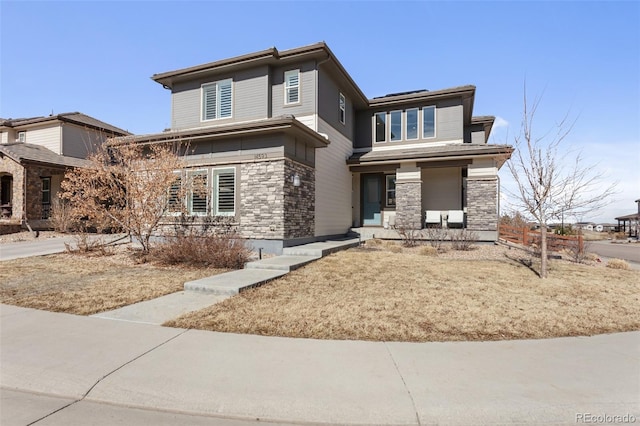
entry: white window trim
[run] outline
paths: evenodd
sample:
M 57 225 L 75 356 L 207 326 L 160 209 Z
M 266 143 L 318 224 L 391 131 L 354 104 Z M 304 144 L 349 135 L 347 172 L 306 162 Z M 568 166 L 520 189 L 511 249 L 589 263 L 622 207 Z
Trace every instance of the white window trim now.
M 377 112 L 373 114 L 372 121 L 372 135 L 373 143 L 376 144 L 381 144 L 387 142 L 387 134 L 388 130 L 387 129 L 389 120 L 387 118 L 388 115 L 386 111 L 382 112 Z M 380 141 L 377 141 L 377 128 L 376 123 L 377 125 L 376 117 L 380 114 L 384 115 L 385 119 L 385 121 L 384 140 Z
M 284 89 L 284 106 L 299 105 L 301 102 L 301 76 L 300 69 L 293 69 L 284 72 L 284 81 L 283 85 Z M 295 87 L 298 92 L 298 98 L 297 102 L 289 102 L 288 90 Z M 298 77 L 298 81 L 297 86 L 288 86 L 288 80 L 287 75 L 291 75 L 292 73 L 296 73 Z
M 171 187 L 169 187 L 169 193 L 167 194 L 168 200 L 167 198 L 166 216 L 180 216 L 182 213 L 182 211 L 174 212 L 171 211 L 169 202 L 171 195 Z M 178 195 L 182 192 L 183 181 L 184 179 L 182 171 L 178 170 L 174 170 L 173 174 L 180 178 L 180 186 Z M 182 198 L 182 202 L 183 206 L 182 207 L 186 210 L 187 206 L 186 204 L 187 200 L 184 198 Z M 180 201 L 180 199 L 178 196 L 178 201 Z
M 211 191 L 214 202 L 212 207 L 212 212 L 214 216 L 219 216 L 232 217 L 236 215 L 237 207 L 237 175 L 235 167 L 224 167 L 220 168 L 212 168 L 212 187 Z M 218 212 L 219 205 L 218 176 L 220 172 L 228 172 L 233 171 L 234 181 L 234 208 L 233 212 Z
M 388 133 L 388 141 L 391 142 L 400 142 L 404 140 L 404 131 L 403 126 L 404 122 L 403 117 L 404 119 L 404 115 L 402 110 L 391 110 L 393 111 L 389 111 L 388 118 L 389 118 Z M 399 113 L 400 115 L 400 135 L 399 139 L 392 139 L 392 117 L 393 113 Z
M 414 140 L 418 140 L 420 137 L 420 108 L 410 108 L 406 110 L 405 111 L 405 116 L 406 114 L 404 126 L 405 136 L 407 141 Z M 408 125 L 409 125 L 408 118 L 408 112 L 411 111 L 416 111 L 416 137 L 414 138 L 409 138 Z
M 396 207 L 396 203 L 395 201 L 397 197 L 397 194 L 395 199 L 394 197 L 394 202 L 393 204 L 389 204 L 389 182 L 390 178 L 396 179 L 396 175 L 394 174 L 388 174 L 386 175 L 385 176 L 385 207 Z M 397 191 L 397 184 L 395 189 L 394 187 L 394 191 Z
M 423 106 L 421 109 L 421 118 L 420 122 L 421 126 L 421 133 L 422 139 L 435 139 L 437 134 L 437 109 L 435 105 L 431 105 L 433 106 Z M 433 109 L 434 124 L 433 127 L 433 136 L 425 136 L 424 133 L 425 129 L 424 128 L 424 110 L 426 109 Z
M 17 134 L 17 138 L 16 138 L 18 142 L 25 143 L 26 141 L 26 131 L 19 131 Z
M 233 100 L 234 94 L 233 79 L 229 78 L 227 79 L 205 83 L 201 85 L 200 97 L 200 122 L 208 122 L 218 120 L 230 119 L 233 118 Z M 217 100 L 216 113 L 216 117 L 208 119 L 204 117 L 205 107 L 205 100 L 204 96 L 206 87 L 216 85 L 216 96 Z M 219 86 L 226 83 L 229 83 L 231 88 L 230 111 L 230 116 L 220 117 Z
M 193 216 L 207 216 L 210 210 L 209 192 L 207 188 L 204 193 L 206 197 L 206 212 L 193 212 L 192 198 L 193 194 L 193 187 L 186 193 L 186 207 L 188 215 Z M 192 175 L 199 174 L 204 174 L 207 179 L 207 186 L 209 185 L 209 173 L 208 169 L 192 169 L 186 171 L 186 176 L 189 182 L 187 183 L 191 184 L 190 180 Z
M 343 93 L 339 93 L 339 120 L 342 124 L 346 124 L 346 98 L 344 94 Z

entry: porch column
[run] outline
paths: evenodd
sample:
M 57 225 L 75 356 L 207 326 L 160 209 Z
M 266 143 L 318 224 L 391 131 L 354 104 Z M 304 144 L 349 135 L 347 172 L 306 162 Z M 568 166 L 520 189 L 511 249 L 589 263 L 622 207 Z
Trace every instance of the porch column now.
M 497 239 L 497 235 L 499 212 L 499 183 L 497 174 L 498 170 L 493 159 L 485 159 L 483 160 L 474 160 L 473 164 L 469 166 L 467 180 L 467 228 L 473 231 L 480 232 L 484 234 L 482 239 Z
M 400 166 L 402 167 L 396 170 L 396 227 L 404 227 L 410 229 L 422 229 L 422 187 L 421 172 L 420 168 L 416 167 Z

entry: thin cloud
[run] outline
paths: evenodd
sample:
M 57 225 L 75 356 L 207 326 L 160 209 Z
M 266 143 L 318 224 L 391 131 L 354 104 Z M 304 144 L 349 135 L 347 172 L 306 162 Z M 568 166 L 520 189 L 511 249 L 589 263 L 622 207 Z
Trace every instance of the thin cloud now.
M 493 127 L 496 128 L 509 127 L 509 122 L 503 118 L 499 116 L 497 116 L 494 122 L 494 123 Z

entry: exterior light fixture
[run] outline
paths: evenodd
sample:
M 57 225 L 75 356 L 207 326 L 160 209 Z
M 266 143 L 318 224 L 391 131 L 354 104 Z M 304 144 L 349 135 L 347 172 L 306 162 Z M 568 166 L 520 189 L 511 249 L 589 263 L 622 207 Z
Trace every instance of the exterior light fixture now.
M 292 181 L 294 187 L 298 187 L 301 185 L 301 181 L 299 176 L 297 173 L 291 177 L 291 181 Z

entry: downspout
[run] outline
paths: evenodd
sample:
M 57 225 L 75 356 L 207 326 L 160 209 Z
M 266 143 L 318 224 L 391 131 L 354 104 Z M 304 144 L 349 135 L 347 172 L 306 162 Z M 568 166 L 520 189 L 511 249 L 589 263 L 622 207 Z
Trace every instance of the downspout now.
M 36 238 L 39 236 L 39 232 L 34 232 L 28 223 L 27 216 L 27 193 L 28 195 L 27 186 L 27 175 L 28 171 L 26 166 L 23 165 L 23 197 L 22 204 L 23 202 L 22 211 L 22 216 L 23 216 L 22 220 L 24 224 L 27 228 Z

